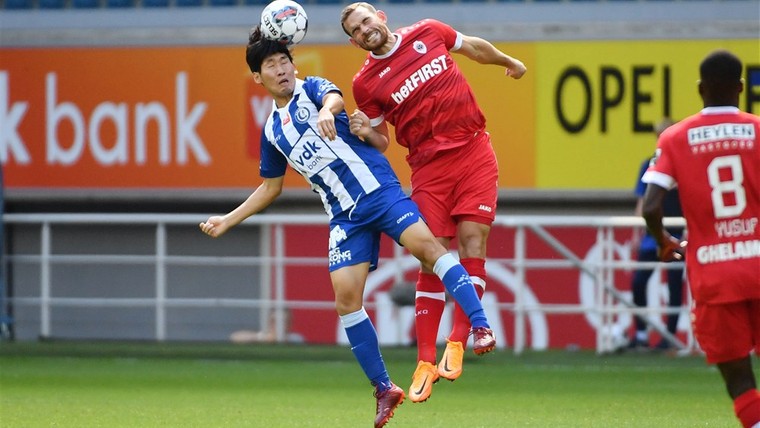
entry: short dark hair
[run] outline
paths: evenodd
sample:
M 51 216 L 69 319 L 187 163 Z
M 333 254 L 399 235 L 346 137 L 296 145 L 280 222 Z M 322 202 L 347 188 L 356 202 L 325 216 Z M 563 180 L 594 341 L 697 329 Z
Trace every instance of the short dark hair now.
M 272 55 L 279 53 L 285 54 L 292 63 L 293 59 L 292 56 L 286 44 L 285 44 L 265 38 L 262 33 L 259 24 L 250 31 L 248 43 L 246 49 L 246 61 L 252 73 L 257 73 L 261 71 L 261 66 L 265 59 Z
M 700 65 L 700 80 L 706 84 L 713 86 L 731 86 L 741 81 L 742 71 L 742 63 L 740 59 L 729 51 L 721 49 L 713 51 L 704 59 Z

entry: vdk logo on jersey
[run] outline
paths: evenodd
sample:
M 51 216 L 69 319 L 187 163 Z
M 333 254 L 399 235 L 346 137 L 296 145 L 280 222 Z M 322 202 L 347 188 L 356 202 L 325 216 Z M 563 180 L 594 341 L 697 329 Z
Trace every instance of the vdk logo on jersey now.
M 318 141 L 306 141 L 302 139 L 294 147 L 290 155 L 294 162 L 312 172 L 320 163 L 323 159 L 319 152 L 324 148 L 323 144 Z

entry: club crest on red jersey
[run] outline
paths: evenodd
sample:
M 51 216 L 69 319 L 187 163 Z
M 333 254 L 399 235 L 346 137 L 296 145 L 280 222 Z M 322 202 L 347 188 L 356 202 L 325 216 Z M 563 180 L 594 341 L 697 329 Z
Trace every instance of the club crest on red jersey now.
M 421 54 L 425 54 L 427 52 L 427 48 L 425 44 L 421 41 L 418 40 L 413 43 L 413 46 L 414 50 Z

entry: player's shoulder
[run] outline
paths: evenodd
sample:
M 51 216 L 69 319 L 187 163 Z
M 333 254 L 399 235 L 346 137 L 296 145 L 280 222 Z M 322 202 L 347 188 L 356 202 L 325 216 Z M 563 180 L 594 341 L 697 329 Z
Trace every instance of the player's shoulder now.
M 752 122 L 760 126 L 760 116 L 755 114 L 743 111 L 739 111 L 738 116 L 744 121 L 748 122 Z
M 373 60 L 369 52 L 360 68 L 353 77 L 352 81 L 354 85 L 363 80 L 366 76 L 369 70 L 372 66 Z
M 400 28 L 396 31 L 403 36 L 411 34 L 416 34 L 430 32 L 439 32 L 447 30 L 451 28 L 450 26 L 441 21 L 431 18 L 427 18 L 419 21 L 406 27 Z

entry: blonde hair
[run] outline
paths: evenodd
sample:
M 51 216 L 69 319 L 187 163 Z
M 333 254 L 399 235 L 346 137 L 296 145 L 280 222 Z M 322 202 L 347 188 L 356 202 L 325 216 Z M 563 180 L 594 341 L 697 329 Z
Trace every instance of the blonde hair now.
M 348 18 L 356 9 L 360 7 L 364 8 L 373 14 L 377 13 L 377 9 L 369 3 L 365 2 L 356 2 L 348 5 L 343 9 L 341 13 L 340 20 L 341 26 L 347 35 L 351 36 L 346 29 L 344 25 L 345 22 Z

